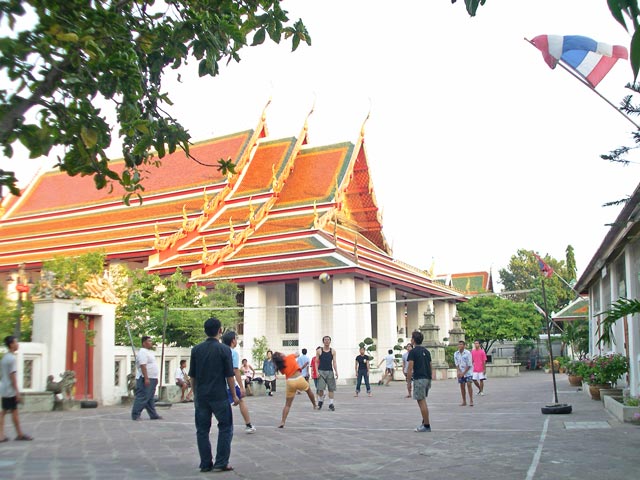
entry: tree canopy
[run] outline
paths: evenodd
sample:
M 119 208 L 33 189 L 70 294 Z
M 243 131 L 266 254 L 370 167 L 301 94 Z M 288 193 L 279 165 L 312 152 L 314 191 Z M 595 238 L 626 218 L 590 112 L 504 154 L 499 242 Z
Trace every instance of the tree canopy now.
M 154 151 L 159 159 L 179 148 L 189 154 L 189 132 L 165 110 L 172 103 L 162 84 L 166 69 L 177 69 L 191 60 L 198 61 L 199 76 L 217 76 L 222 62 L 240 61 L 239 53 L 242 47 L 260 45 L 268 38 L 277 43 L 284 38 L 290 38 L 293 51 L 303 42 L 311 45 L 311 39 L 302 21 L 291 22 L 277 0 L 140 0 L 134 1 L 86 0 L 0 0 L 0 26 L 10 29 L 10 35 L 0 37 L 0 74 L 8 80 L 0 89 L 0 144 L 6 156 L 12 157 L 14 142 L 21 142 L 28 150 L 31 158 L 49 154 L 53 146 L 63 146 L 63 153 L 58 156 L 56 166 L 70 175 L 92 175 L 98 190 L 119 182 L 125 190 L 124 202 L 128 203 L 132 195 L 139 197 L 144 190 L 143 181 L 154 161 Z M 121 140 L 124 170 L 114 171 L 104 150 L 111 145 L 114 135 Z M 0 187 L 7 186 L 13 194 L 19 195 L 14 172 L 0 170 Z M 114 106 L 116 121 L 110 123 L 101 105 Z M 232 168 L 227 159 L 220 159 L 218 168 L 224 172 Z
M 527 290 L 533 290 L 532 292 L 514 297 L 514 299 L 522 301 L 532 301 L 544 309 L 544 300 L 542 296 L 541 283 L 543 277 L 537 260 L 531 250 L 519 249 L 516 254 L 512 256 L 507 267 L 499 270 L 500 279 L 506 291 Z M 545 289 L 549 314 L 560 309 L 568 304 L 576 295 L 558 276 L 564 278 L 572 278 L 576 274 L 568 271 L 565 261 L 555 259 L 547 255 L 541 258 L 554 269 L 555 274 L 549 278 L 545 278 Z M 573 249 L 567 248 L 567 252 L 573 259 Z
M 523 338 L 535 338 L 542 330 L 544 320 L 531 303 L 517 302 L 496 296 L 477 296 L 458 306 L 458 313 L 462 319 L 462 325 L 467 339 L 480 341 L 484 350 L 488 353 L 496 341 L 515 340 Z

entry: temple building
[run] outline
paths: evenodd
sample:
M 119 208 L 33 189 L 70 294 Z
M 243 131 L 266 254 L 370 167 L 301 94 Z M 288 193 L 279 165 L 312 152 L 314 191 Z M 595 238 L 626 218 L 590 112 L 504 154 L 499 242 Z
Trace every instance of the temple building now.
M 123 204 L 123 188 L 97 190 L 91 177 L 71 177 L 60 171 L 48 171 L 37 176 L 19 196 L 3 199 L 0 221 L 0 274 L 12 276 L 22 267 L 25 276 L 38 277 L 43 261 L 62 255 L 71 256 L 102 250 L 110 264 L 126 263 L 130 267 L 169 276 L 179 266 L 191 279 L 206 286 L 224 278 L 240 285 L 244 308 L 241 330 L 245 357 L 250 358 L 254 338 L 266 336 L 272 350 L 293 351 L 306 347 L 312 353 L 324 335 L 332 336 L 341 378 L 353 377 L 353 362 L 359 341 L 372 336 L 380 351 L 387 351 L 424 323 L 424 314 L 433 312 L 443 338 L 451 328 L 457 302 L 465 299 L 462 291 L 437 281 L 430 273 L 395 259 L 383 233 L 382 220 L 369 173 L 363 126 L 356 141 L 314 147 L 308 144 L 307 121 L 295 138 L 269 138 L 264 112 L 256 128 L 201 142 L 190 147 L 190 158 L 180 151 L 164 156 L 159 167 L 147 171 L 143 203 L 133 199 L 130 206 Z M 219 159 L 232 159 L 236 173 L 223 176 L 217 169 Z M 328 274 L 328 282 L 319 281 L 322 273 Z M 118 171 L 118 162 L 113 162 L 111 168 Z

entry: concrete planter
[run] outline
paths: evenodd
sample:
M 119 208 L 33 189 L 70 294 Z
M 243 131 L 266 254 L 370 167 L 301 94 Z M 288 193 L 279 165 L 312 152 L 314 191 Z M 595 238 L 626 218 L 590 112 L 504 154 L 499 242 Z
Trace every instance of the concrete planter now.
M 22 392 L 23 403 L 19 405 L 20 411 L 29 412 L 34 412 L 53 411 L 54 407 L 54 394 L 51 392 Z
M 638 419 L 634 418 L 634 414 L 640 414 L 640 407 L 625 406 L 621 401 L 612 396 L 606 395 L 604 397 L 604 404 L 605 408 L 621 422 L 626 423 L 632 423 L 639 424 L 640 422 Z

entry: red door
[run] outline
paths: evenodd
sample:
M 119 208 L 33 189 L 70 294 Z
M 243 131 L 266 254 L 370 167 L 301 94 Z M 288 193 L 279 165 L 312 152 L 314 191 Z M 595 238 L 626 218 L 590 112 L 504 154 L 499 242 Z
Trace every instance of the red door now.
M 91 334 L 89 333 L 89 342 L 87 342 L 87 331 L 93 331 L 94 327 L 94 317 L 89 315 L 69 314 L 67 342 L 66 369 L 74 371 L 76 376 L 76 381 L 74 393 L 74 398 L 80 400 L 85 398 L 85 386 L 87 386 L 87 399 L 93 399 L 93 352 L 94 348 Z

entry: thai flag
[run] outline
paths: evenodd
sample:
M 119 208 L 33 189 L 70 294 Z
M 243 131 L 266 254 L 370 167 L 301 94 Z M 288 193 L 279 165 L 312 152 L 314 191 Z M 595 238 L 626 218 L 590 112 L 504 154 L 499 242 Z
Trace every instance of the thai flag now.
M 547 264 L 541 257 L 534 253 L 533 255 L 534 255 L 537 260 L 542 274 L 547 278 L 553 277 L 552 276 L 554 271 L 552 267 Z
M 587 37 L 571 35 L 567 36 L 551 35 L 541 35 L 534 38 L 532 42 L 541 52 L 547 64 L 553 69 L 560 60 L 568 65 L 594 88 L 607 74 L 619 58 L 628 59 L 628 51 L 624 46 L 610 45 L 596 41 Z

